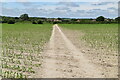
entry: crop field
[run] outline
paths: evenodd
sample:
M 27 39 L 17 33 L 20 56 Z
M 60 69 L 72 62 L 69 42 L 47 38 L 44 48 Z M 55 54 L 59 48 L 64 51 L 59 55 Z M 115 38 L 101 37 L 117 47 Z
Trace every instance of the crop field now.
M 78 45 L 79 48 L 79 45 L 83 45 L 82 46 L 81 52 L 88 56 L 92 61 L 94 63 L 100 66 L 104 67 L 105 70 L 102 70 L 106 72 L 106 76 L 109 77 L 113 76 L 112 74 L 108 76 L 107 75 L 107 74 L 112 73 L 116 73 L 115 75 L 117 75 L 117 70 L 118 66 L 117 67 L 118 61 L 118 24 L 60 24 L 60 25 L 63 29 L 63 30 L 68 37 L 72 42 L 72 39 L 74 44 L 76 41 L 74 37 L 75 35 L 80 34 L 82 33 L 83 35 L 82 36 L 78 36 L 78 43 L 74 45 Z M 74 34 L 75 31 L 76 31 L 78 32 Z M 71 31 L 70 33 L 68 32 Z M 66 33 L 67 32 L 69 33 Z M 67 35 L 68 34 L 70 35 Z
M 32 24 L 2 24 L 2 44 L 3 42 L 2 49 L 2 77 L 5 78 L 27 78 L 33 76 L 36 72 L 36 70 L 40 68 L 41 64 L 41 54 L 43 50 L 45 43 L 48 42 L 50 37 L 52 28 L 52 24 L 40 24 L 36 25 Z
M 60 24 L 56 25 L 50 24 L 21 24 L 17 23 L 19 24 L 2 24 L 2 69 L 1 73 L 3 78 L 37 78 L 35 77 L 40 78 L 41 76 L 45 77 L 53 75 L 50 73 L 57 72 L 61 72 L 61 74 L 59 75 L 57 74 L 55 75 L 53 74 L 56 78 L 56 75 L 57 75 L 60 76 L 64 73 L 65 73 L 66 77 L 71 77 L 71 75 L 75 75 L 75 77 L 86 77 L 90 76 L 93 77 L 97 77 L 94 73 L 94 69 L 96 69 L 96 68 L 93 67 L 93 72 L 87 75 L 84 73 L 89 72 L 89 66 L 96 64 L 95 65 L 97 68 L 97 70 L 95 73 L 97 74 L 97 72 L 102 71 L 98 76 L 101 75 L 105 77 L 106 78 L 116 77 L 117 76 L 118 62 L 118 24 Z M 80 61 L 82 53 L 83 55 L 82 61 L 81 59 Z M 85 68 L 87 64 L 88 69 L 84 68 L 85 65 Z M 75 58 L 76 54 L 79 58 Z M 69 65 L 73 65 L 77 66 L 77 68 L 73 66 Z M 84 72 L 82 74 L 78 73 L 80 72 Z M 68 72 L 72 71 L 76 73 Z M 94 76 L 91 76 L 92 73 Z M 45 54 L 44 50 L 46 50 Z M 49 61 L 53 61 L 52 63 Z M 86 63 L 83 62 L 86 61 Z M 47 43 L 49 42 L 50 44 Z M 71 50 L 72 47 L 72 52 Z M 52 55 L 57 55 L 55 56 Z M 82 63 L 82 68 L 81 66 Z M 51 39 L 50 38 L 51 35 Z
M 85 33 L 85 35 L 81 38 L 83 39 L 87 42 L 89 43 L 92 48 L 105 48 L 110 49 L 116 51 L 118 47 L 118 24 L 62 24 L 61 26 L 65 28 L 71 29 L 74 30 L 79 30 Z

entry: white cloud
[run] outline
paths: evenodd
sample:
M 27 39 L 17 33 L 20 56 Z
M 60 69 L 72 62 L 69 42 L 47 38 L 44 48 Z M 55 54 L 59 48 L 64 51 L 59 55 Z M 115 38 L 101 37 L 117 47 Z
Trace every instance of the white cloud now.
M 100 6 L 102 5 L 97 6 L 92 4 L 96 4 L 94 3 L 88 3 L 82 4 L 74 3 L 70 3 L 70 5 L 68 6 L 65 5 L 69 3 L 66 2 L 63 6 L 63 2 L 62 5 L 60 4 L 55 3 L 58 5 L 41 5 L 43 6 L 39 5 L 35 5 L 34 3 L 29 4 L 29 2 L 27 3 L 20 3 L 25 6 L 27 6 L 23 9 L 19 8 L 14 8 L 16 9 L 13 8 L 9 10 L 9 7 L 4 7 L 3 12 L 4 15 L 19 16 L 24 13 L 28 13 L 31 16 L 40 16 L 44 17 L 42 16 L 47 17 L 96 17 L 102 15 L 106 17 L 117 17 L 118 14 L 117 3 L 114 2 L 110 3 L 112 2 L 108 3 L 104 3 L 104 5 Z
M 118 2 L 120 0 L 0 0 L 0 2 Z
M 58 5 L 63 5 L 67 7 L 79 7 L 79 5 L 77 3 L 73 2 L 59 2 Z
M 30 2 L 27 0 L 16 0 L 16 2 Z
M 0 2 L 27 2 L 25 1 L 30 2 L 97 2 L 99 0 L 0 0 Z
M 100 0 L 97 2 L 119 2 L 119 0 Z

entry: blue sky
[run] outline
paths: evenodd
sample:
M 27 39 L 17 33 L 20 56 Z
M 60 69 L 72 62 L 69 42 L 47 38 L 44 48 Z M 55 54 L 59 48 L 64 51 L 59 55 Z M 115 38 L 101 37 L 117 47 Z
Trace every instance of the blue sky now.
M 21 16 L 19 15 L 26 13 L 30 15 L 28 16 L 37 17 L 56 17 L 73 18 L 95 18 L 99 16 L 104 16 L 110 18 L 114 18 L 118 16 L 118 3 L 116 2 L 106 2 L 108 1 L 104 2 L 98 1 L 97 2 L 94 0 L 96 2 L 62 2 L 64 1 L 58 2 L 47 2 L 43 1 L 39 2 L 27 2 L 29 1 L 23 2 L 25 1 L 21 2 L 18 1 L 14 2 L 10 2 L 4 1 L 2 2 L 2 6 L 1 5 L 0 7 L 2 7 L 2 11 L 1 10 L 0 15 L 9 16 Z

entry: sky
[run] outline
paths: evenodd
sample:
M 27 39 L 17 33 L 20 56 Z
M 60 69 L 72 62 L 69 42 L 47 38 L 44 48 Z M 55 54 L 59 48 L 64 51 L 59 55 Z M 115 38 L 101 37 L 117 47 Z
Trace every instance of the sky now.
M 1 1 L 2 5 L 0 5 L 0 9 L 3 9 L 0 11 L 0 15 L 5 16 L 19 17 L 20 15 L 25 13 L 32 17 L 41 17 L 54 18 L 52 17 L 57 18 L 57 17 L 64 18 L 95 18 L 99 16 L 103 16 L 109 18 L 116 18 L 118 15 L 118 4 L 117 0 L 108 0 L 110 1 L 105 0 L 101 1 L 103 0 L 85 0 L 87 1 L 74 0 L 75 1 L 69 0 L 70 1 L 66 0 L 67 1 L 60 0 L 62 1 L 58 0 L 28 0 L 30 1 L 26 0 L 3 0 Z

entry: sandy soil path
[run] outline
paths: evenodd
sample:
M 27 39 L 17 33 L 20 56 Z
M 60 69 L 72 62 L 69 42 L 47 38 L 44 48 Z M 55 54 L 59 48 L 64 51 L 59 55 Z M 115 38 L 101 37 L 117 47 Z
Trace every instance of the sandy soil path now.
M 103 78 L 104 76 L 103 74 L 102 76 L 102 71 L 98 70 L 96 65 L 93 65 L 93 64 L 89 62 L 88 58 L 76 48 L 77 47 L 72 44 L 72 43 L 65 35 L 58 26 L 59 25 L 54 25 L 53 28 L 52 34 L 50 39 L 49 46 L 45 53 L 43 55 L 42 76 L 40 77 L 45 78 L 74 78 L 72 77 L 79 78 Z

